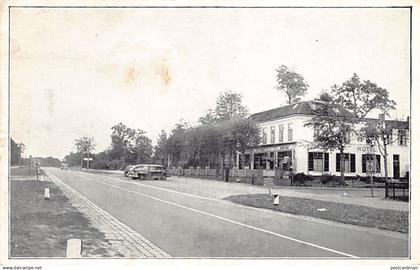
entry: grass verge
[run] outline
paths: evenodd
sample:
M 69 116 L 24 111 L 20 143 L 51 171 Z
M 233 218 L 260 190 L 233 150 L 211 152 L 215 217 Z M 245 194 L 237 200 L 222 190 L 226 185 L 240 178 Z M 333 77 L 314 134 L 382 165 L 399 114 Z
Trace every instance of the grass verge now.
M 314 217 L 344 223 L 367 227 L 372 227 L 387 230 L 408 233 L 408 212 L 393 210 L 374 208 L 355 205 L 308 199 L 291 197 L 281 196 L 279 205 L 273 205 L 273 197 L 266 194 L 248 194 L 246 195 L 236 195 L 230 196 L 225 199 L 236 203 L 258 208 L 262 208 L 299 215 Z
M 11 185 L 11 244 L 10 248 L 12 257 L 65 257 L 66 253 L 66 246 L 68 238 L 75 238 L 82 239 L 82 256 L 112 256 L 108 252 L 108 248 L 109 244 L 105 238 L 104 234 L 92 227 L 90 223 L 76 208 L 71 205 L 67 197 L 51 182 L 31 180 L 12 180 Z M 44 200 L 44 188 L 50 188 L 50 200 Z

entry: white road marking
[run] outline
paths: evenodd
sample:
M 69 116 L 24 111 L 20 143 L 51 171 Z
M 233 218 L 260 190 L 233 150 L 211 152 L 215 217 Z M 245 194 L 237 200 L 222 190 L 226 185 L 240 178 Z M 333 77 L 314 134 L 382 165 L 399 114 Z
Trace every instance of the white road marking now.
M 403 233 L 389 231 L 385 231 L 371 227 L 363 227 L 355 225 L 343 223 L 307 216 L 301 216 L 288 213 L 275 211 L 270 210 L 261 208 L 256 208 L 249 206 L 234 203 L 230 201 L 223 200 L 223 199 L 207 197 L 175 190 L 132 181 L 105 175 L 100 176 L 109 179 L 113 181 L 123 182 L 129 184 L 152 189 L 160 190 L 184 196 L 206 200 L 228 205 L 232 206 L 233 204 L 237 207 L 261 211 L 272 214 L 275 214 L 280 216 L 284 216 L 295 219 L 302 220 L 324 224 L 341 228 L 345 228 L 362 232 L 366 232 L 375 234 L 387 237 L 391 237 L 396 238 L 402 240 L 407 240 L 408 236 Z M 85 177 L 85 172 L 77 172 L 79 176 Z
M 105 185 L 111 187 L 129 192 L 161 202 L 167 204 L 175 206 L 180 208 L 185 209 L 205 215 L 221 220 L 234 224 L 262 232 L 292 241 L 303 244 L 320 249 L 352 258 L 359 258 L 357 256 L 322 246 L 301 240 L 284 235 L 267 230 L 243 223 L 232 220 L 233 219 L 226 218 L 193 208 L 185 206 L 158 198 L 141 192 L 131 190 L 117 186 L 109 184 L 99 181 L 91 179 L 83 175 L 78 175 L 90 181 Z

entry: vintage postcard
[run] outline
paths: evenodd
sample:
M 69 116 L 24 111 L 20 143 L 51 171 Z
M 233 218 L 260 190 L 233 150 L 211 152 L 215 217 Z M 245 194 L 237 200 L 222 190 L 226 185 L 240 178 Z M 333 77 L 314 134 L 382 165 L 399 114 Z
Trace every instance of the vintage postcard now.
M 418 124 L 418 56 L 419 6 L 417 1 L 213 1 L 1 1 L 1 36 L 1 235 L 1 269 L 131 268 L 193 268 L 197 267 L 252 268 L 258 267 L 351 268 L 357 267 L 396 270 L 410 270 L 419 268 L 418 229 Z

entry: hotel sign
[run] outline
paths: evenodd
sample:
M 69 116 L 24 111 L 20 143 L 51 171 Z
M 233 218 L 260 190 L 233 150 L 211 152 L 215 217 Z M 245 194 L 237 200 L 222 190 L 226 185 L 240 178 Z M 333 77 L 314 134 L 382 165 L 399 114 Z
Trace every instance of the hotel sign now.
M 357 151 L 362 152 L 371 153 L 376 152 L 376 151 L 374 147 L 366 146 L 358 146 L 357 149 Z

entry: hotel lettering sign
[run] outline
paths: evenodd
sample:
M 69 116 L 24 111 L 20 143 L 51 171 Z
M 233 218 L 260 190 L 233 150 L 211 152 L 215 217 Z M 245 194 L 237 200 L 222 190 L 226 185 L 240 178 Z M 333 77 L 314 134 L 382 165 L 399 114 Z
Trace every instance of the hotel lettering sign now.
M 358 146 L 357 149 L 357 151 L 362 152 L 371 153 L 376 152 L 375 148 L 368 146 Z

